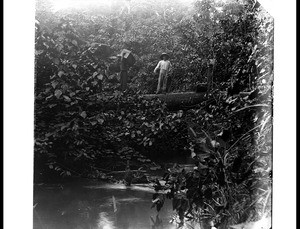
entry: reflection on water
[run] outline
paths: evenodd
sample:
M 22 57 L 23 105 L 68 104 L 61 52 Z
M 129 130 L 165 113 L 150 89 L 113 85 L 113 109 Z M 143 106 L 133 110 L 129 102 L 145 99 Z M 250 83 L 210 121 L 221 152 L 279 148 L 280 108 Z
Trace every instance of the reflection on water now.
M 144 229 L 175 229 L 177 225 L 169 223 L 173 213 L 171 203 L 168 199 L 158 215 L 155 209 L 151 209 L 151 204 L 153 190 L 147 186 L 137 185 L 128 188 L 121 184 L 112 185 L 110 184 L 94 184 L 85 182 L 83 183 L 45 186 L 47 185 L 36 186 L 34 190 L 34 202 L 38 203 L 34 209 L 34 229 Z
M 99 217 L 97 221 L 97 228 L 108 229 L 115 229 L 116 227 L 114 226 L 114 222 L 110 219 L 109 218 L 108 213 L 104 212 L 100 212 L 102 213 L 99 213 Z
M 152 193 L 156 192 L 152 188 L 147 185 L 142 184 L 138 184 L 130 186 L 126 186 L 123 184 L 103 184 L 101 185 L 90 185 L 84 186 L 84 188 L 95 189 L 101 189 L 118 190 L 127 190 L 138 191 L 142 191 Z

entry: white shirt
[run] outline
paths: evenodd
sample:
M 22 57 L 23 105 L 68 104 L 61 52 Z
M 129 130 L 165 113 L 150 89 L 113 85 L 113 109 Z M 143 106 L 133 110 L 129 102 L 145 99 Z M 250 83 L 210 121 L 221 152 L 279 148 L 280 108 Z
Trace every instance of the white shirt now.
M 171 65 L 170 61 L 168 60 L 163 60 L 159 61 L 159 62 L 154 71 L 156 72 L 158 68 L 159 69 L 168 71 L 170 69 Z

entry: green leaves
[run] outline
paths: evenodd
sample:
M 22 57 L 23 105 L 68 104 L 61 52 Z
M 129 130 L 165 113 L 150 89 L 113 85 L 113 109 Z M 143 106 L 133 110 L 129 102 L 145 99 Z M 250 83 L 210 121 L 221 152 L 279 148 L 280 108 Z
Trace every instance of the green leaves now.
M 57 66 L 60 64 L 60 60 L 58 58 L 54 58 L 53 61 Z M 58 76 L 61 77 L 62 72 L 61 74 L 59 71 Z
M 62 71 L 60 71 L 56 74 L 60 77 L 62 77 L 64 74 L 64 72 Z
M 78 46 L 78 44 L 76 40 L 72 40 L 72 44 L 76 46 Z
M 71 102 L 71 101 L 70 97 L 69 97 L 65 95 L 63 96 L 65 100 L 65 101 L 70 102 Z
M 56 81 L 52 81 L 51 84 L 51 86 L 55 89 L 58 84 L 58 82 Z
M 54 94 L 58 100 L 58 97 L 59 99 L 62 94 L 62 91 L 60 90 L 55 90 Z
M 84 118 L 84 120 L 87 116 L 87 113 L 84 111 L 83 110 L 80 114 L 80 116 Z
M 104 119 L 103 119 L 99 117 L 97 117 L 97 119 L 98 123 L 102 125 L 104 123 Z

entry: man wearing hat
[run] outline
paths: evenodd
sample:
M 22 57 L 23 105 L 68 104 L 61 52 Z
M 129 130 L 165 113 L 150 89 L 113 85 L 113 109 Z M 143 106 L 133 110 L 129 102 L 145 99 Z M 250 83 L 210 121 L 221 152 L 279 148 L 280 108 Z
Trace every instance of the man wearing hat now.
M 157 70 L 160 69 L 157 88 L 156 94 L 160 93 L 161 92 L 166 93 L 167 81 L 168 77 L 168 73 L 171 67 L 171 64 L 169 60 L 169 55 L 166 53 L 162 53 L 160 57 L 161 60 L 160 60 L 158 64 L 154 70 L 154 73 L 157 73 Z

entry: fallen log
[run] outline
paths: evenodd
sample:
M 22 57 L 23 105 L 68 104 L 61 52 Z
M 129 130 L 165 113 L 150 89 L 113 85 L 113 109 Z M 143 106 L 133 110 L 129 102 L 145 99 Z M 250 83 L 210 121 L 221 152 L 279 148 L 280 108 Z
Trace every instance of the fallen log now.
M 183 108 L 198 104 L 205 100 L 205 92 L 198 93 L 194 92 L 184 92 L 182 93 L 176 93 L 156 94 L 147 94 L 143 95 L 143 98 L 149 100 L 155 99 L 159 99 L 164 102 L 166 103 L 167 107 L 174 108 Z
M 205 92 L 179 92 L 181 93 L 177 93 L 155 94 L 146 94 L 142 95 L 142 98 L 148 100 L 158 99 L 162 101 L 163 102 L 165 102 L 167 107 L 172 110 L 177 110 L 182 109 L 184 110 L 194 108 L 204 101 L 207 100 L 206 94 L 208 93 Z M 109 100 L 114 98 L 114 95 L 110 95 L 112 96 L 107 96 L 107 101 L 102 104 L 100 99 L 99 102 L 94 103 L 91 105 L 96 110 L 101 108 L 102 107 L 106 107 L 106 109 L 115 109 L 117 108 L 115 104 L 114 103 L 110 103 Z M 244 97 L 248 96 L 251 92 L 241 92 L 238 96 Z M 97 96 L 101 96 L 101 93 L 97 94 L 95 94 L 89 97 L 92 98 L 97 98 Z M 225 96 L 227 95 L 227 91 L 220 91 L 220 95 L 221 94 Z
M 109 174 L 117 174 L 121 173 L 136 172 L 143 172 L 144 173 L 148 171 L 144 170 L 125 170 L 123 171 L 113 171 L 106 173 Z

